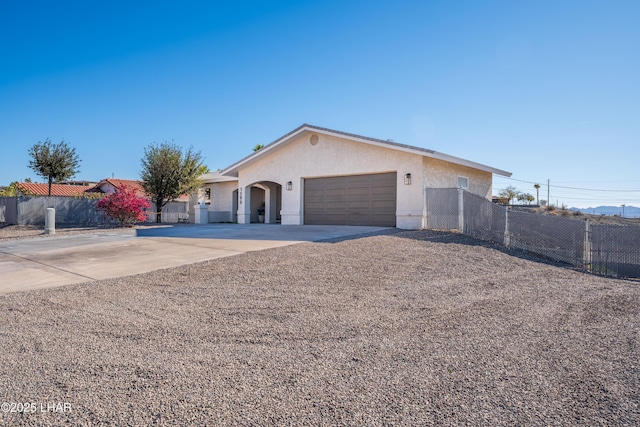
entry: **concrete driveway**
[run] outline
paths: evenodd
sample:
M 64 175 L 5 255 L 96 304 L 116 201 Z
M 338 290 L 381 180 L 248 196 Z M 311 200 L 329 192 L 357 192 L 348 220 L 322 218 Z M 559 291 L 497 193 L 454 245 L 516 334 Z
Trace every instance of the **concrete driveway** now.
M 52 236 L 0 242 L 0 294 L 52 287 L 103 279 L 131 275 L 259 250 L 303 242 L 318 241 L 388 230 L 382 227 L 342 226 L 289 226 L 273 224 L 225 224 L 191 225 L 187 224 L 162 226 L 146 229 L 133 229 L 60 236 Z

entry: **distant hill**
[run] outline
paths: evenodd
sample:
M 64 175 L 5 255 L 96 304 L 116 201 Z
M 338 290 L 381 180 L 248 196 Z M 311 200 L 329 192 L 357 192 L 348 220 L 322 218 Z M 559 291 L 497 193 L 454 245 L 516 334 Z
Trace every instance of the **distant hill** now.
M 615 215 L 622 216 L 622 206 L 599 206 L 594 208 L 570 208 L 569 210 L 582 212 L 586 214 L 603 215 L 611 216 Z M 640 208 L 632 206 L 625 206 L 624 211 L 624 216 L 627 218 L 640 218 Z

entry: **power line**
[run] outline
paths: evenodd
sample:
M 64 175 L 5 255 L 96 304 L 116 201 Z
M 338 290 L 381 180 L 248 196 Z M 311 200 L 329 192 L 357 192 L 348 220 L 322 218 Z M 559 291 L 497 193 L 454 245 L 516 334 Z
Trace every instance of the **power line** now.
M 582 191 L 588 191 L 611 192 L 625 192 L 632 193 L 636 192 L 640 193 L 640 189 L 627 190 L 613 189 L 599 189 L 587 188 L 575 187 L 563 186 L 548 184 L 552 188 L 559 188 L 575 190 Z M 542 186 L 538 180 L 538 182 L 518 179 L 514 178 L 506 177 L 500 177 L 500 179 L 506 179 L 521 182 L 533 184 L 538 184 Z
M 563 186 L 551 185 L 551 187 L 575 190 L 586 191 L 591 191 L 612 192 L 640 192 L 640 189 L 632 190 L 628 190 L 606 189 L 596 189 L 582 188 Z

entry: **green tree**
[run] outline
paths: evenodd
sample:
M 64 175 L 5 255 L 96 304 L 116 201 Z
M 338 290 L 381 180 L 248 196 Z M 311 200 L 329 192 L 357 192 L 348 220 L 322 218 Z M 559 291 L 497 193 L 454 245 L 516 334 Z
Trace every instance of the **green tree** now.
M 263 147 L 264 149 L 264 145 L 260 144 L 256 144 L 253 148 L 253 151 L 256 152 L 262 149 Z
M 539 192 L 540 186 L 541 188 L 540 184 L 537 183 L 533 185 L 536 190 L 536 200 L 538 205 L 540 205 Z
M 532 204 L 530 203 L 535 200 L 535 197 L 529 193 L 519 193 L 517 196 L 517 200 L 521 202 L 525 202 L 525 200 L 528 204 Z
M 191 146 L 183 153 L 182 148 L 171 142 L 166 141 L 160 144 L 154 143 L 145 148 L 142 163 L 141 179 L 143 188 L 156 206 L 156 222 L 161 223 L 162 219 L 161 215 L 162 209 L 166 204 L 184 194 L 192 193 L 202 186 L 199 176 L 209 172 L 208 168 L 202 163 L 203 159 L 200 152 L 195 152 Z
M 74 148 L 70 147 L 64 140 L 57 144 L 53 144 L 48 138 L 43 142 L 39 142 L 32 147 L 29 151 L 30 158 L 29 167 L 39 175 L 48 180 L 48 195 L 51 196 L 51 189 L 53 181 L 62 181 L 71 178 L 79 172 L 79 168 L 80 160 Z
M 5 197 L 26 196 L 32 196 L 35 194 L 24 188 L 21 187 L 18 182 L 11 182 L 9 186 L 4 188 L 0 192 L 0 197 Z
M 517 198 L 520 193 L 516 188 L 512 186 L 508 186 L 499 192 L 499 196 L 507 200 L 507 204 L 509 205 L 513 199 Z

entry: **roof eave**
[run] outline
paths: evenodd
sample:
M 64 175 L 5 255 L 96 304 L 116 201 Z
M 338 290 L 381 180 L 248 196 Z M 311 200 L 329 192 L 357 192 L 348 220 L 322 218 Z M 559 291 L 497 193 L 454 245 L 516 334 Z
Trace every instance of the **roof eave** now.
M 453 156 L 438 152 L 434 152 L 433 155 L 428 156 L 436 159 L 445 161 L 463 166 L 468 167 L 490 173 L 507 177 L 511 177 L 512 173 L 510 172 L 495 168 L 479 163 L 463 159 Z

